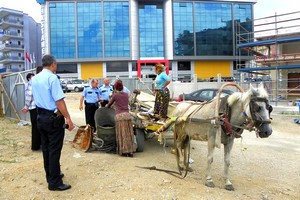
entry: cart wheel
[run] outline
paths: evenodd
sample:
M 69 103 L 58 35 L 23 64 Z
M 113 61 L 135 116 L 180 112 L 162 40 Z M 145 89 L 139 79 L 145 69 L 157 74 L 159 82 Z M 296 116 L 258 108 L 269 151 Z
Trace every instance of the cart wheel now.
M 142 129 L 137 128 L 135 129 L 136 133 L 137 146 L 137 150 L 135 151 L 139 152 L 143 152 L 144 150 L 144 139 L 145 141 L 144 130 Z

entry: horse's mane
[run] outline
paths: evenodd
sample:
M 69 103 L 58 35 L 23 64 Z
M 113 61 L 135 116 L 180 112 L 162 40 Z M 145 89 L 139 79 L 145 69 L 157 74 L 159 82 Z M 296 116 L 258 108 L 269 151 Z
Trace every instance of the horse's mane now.
M 268 99 L 268 94 L 266 90 L 262 87 L 255 88 L 251 86 L 250 85 L 250 89 L 243 93 L 239 92 L 235 92 L 231 95 L 229 96 L 227 101 L 230 107 L 231 106 L 236 102 L 238 101 L 242 101 L 246 107 L 247 105 L 250 101 L 251 96 L 254 96 Z

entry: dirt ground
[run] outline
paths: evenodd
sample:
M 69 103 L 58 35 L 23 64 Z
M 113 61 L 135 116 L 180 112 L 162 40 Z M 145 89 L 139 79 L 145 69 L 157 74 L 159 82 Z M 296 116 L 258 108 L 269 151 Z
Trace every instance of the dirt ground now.
M 64 182 L 72 185 L 72 189 L 61 192 L 48 190 L 44 172 L 41 152 L 34 152 L 30 150 L 31 137 L 30 126 L 18 126 L 18 121 L 0 118 L 0 199 L 109 199 L 141 200 L 150 199 L 179 199 L 206 199 L 211 200 L 216 199 L 261 199 L 265 200 L 300 199 L 300 126 L 294 123 L 292 119 L 300 116 L 293 116 L 273 115 L 273 133 L 269 138 L 263 139 L 256 138 L 255 133 L 243 132 L 243 139 L 236 139 L 232 152 L 230 172 L 235 191 L 228 191 L 224 190 L 223 171 L 223 149 L 216 149 L 212 171 L 212 175 L 216 188 L 209 188 L 204 185 L 205 177 L 207 147 L 205 142 L 192 141 L 191 157 L 195 162 L 190 166 L 195 170 L 188 174 L 184 180 L 163 172 L 139 168 L 155 166 L 157 168 L 177 171 L 175 156 L 171 152 L 172 141 L 168 142 L 165 148 L 157 142 L 157 137 L 146 141 L 144 153 L 135 153 L 133 158 L 127 158 L 116 155 L 96 151 L 88 153 L 82 152 L 72 147 L 70 143 L 73 139 L 76 130 L 69 132 L 67 130 L 61 160 L 61 168 L 65 175 Z M 84 112 L 80 112 L 78 108 L 80 93 L 68 93 L 66 99 L 67 105 L 75 124 L 84 125 Z

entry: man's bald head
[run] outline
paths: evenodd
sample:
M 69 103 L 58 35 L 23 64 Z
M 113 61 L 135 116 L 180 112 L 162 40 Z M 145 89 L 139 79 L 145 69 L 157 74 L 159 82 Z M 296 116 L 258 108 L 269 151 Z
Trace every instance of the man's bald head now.
M 108 86 L 110 83 L 110 79 L 106 77 L 105 79 L 104 77 L 103 83 L 104 81 L 104 85 Z

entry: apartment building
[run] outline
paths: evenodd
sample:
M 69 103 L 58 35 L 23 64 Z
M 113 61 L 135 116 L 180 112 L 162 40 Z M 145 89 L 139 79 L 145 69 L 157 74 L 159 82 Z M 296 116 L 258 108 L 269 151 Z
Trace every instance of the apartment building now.
M 20 11 L 15 10 L 1 7 L 0 10 L 0 72 L 14 72 L 26 70 L 33 68 L 41 64 L 41 25 L 35 22 L 33 18 L 24 13 Z

